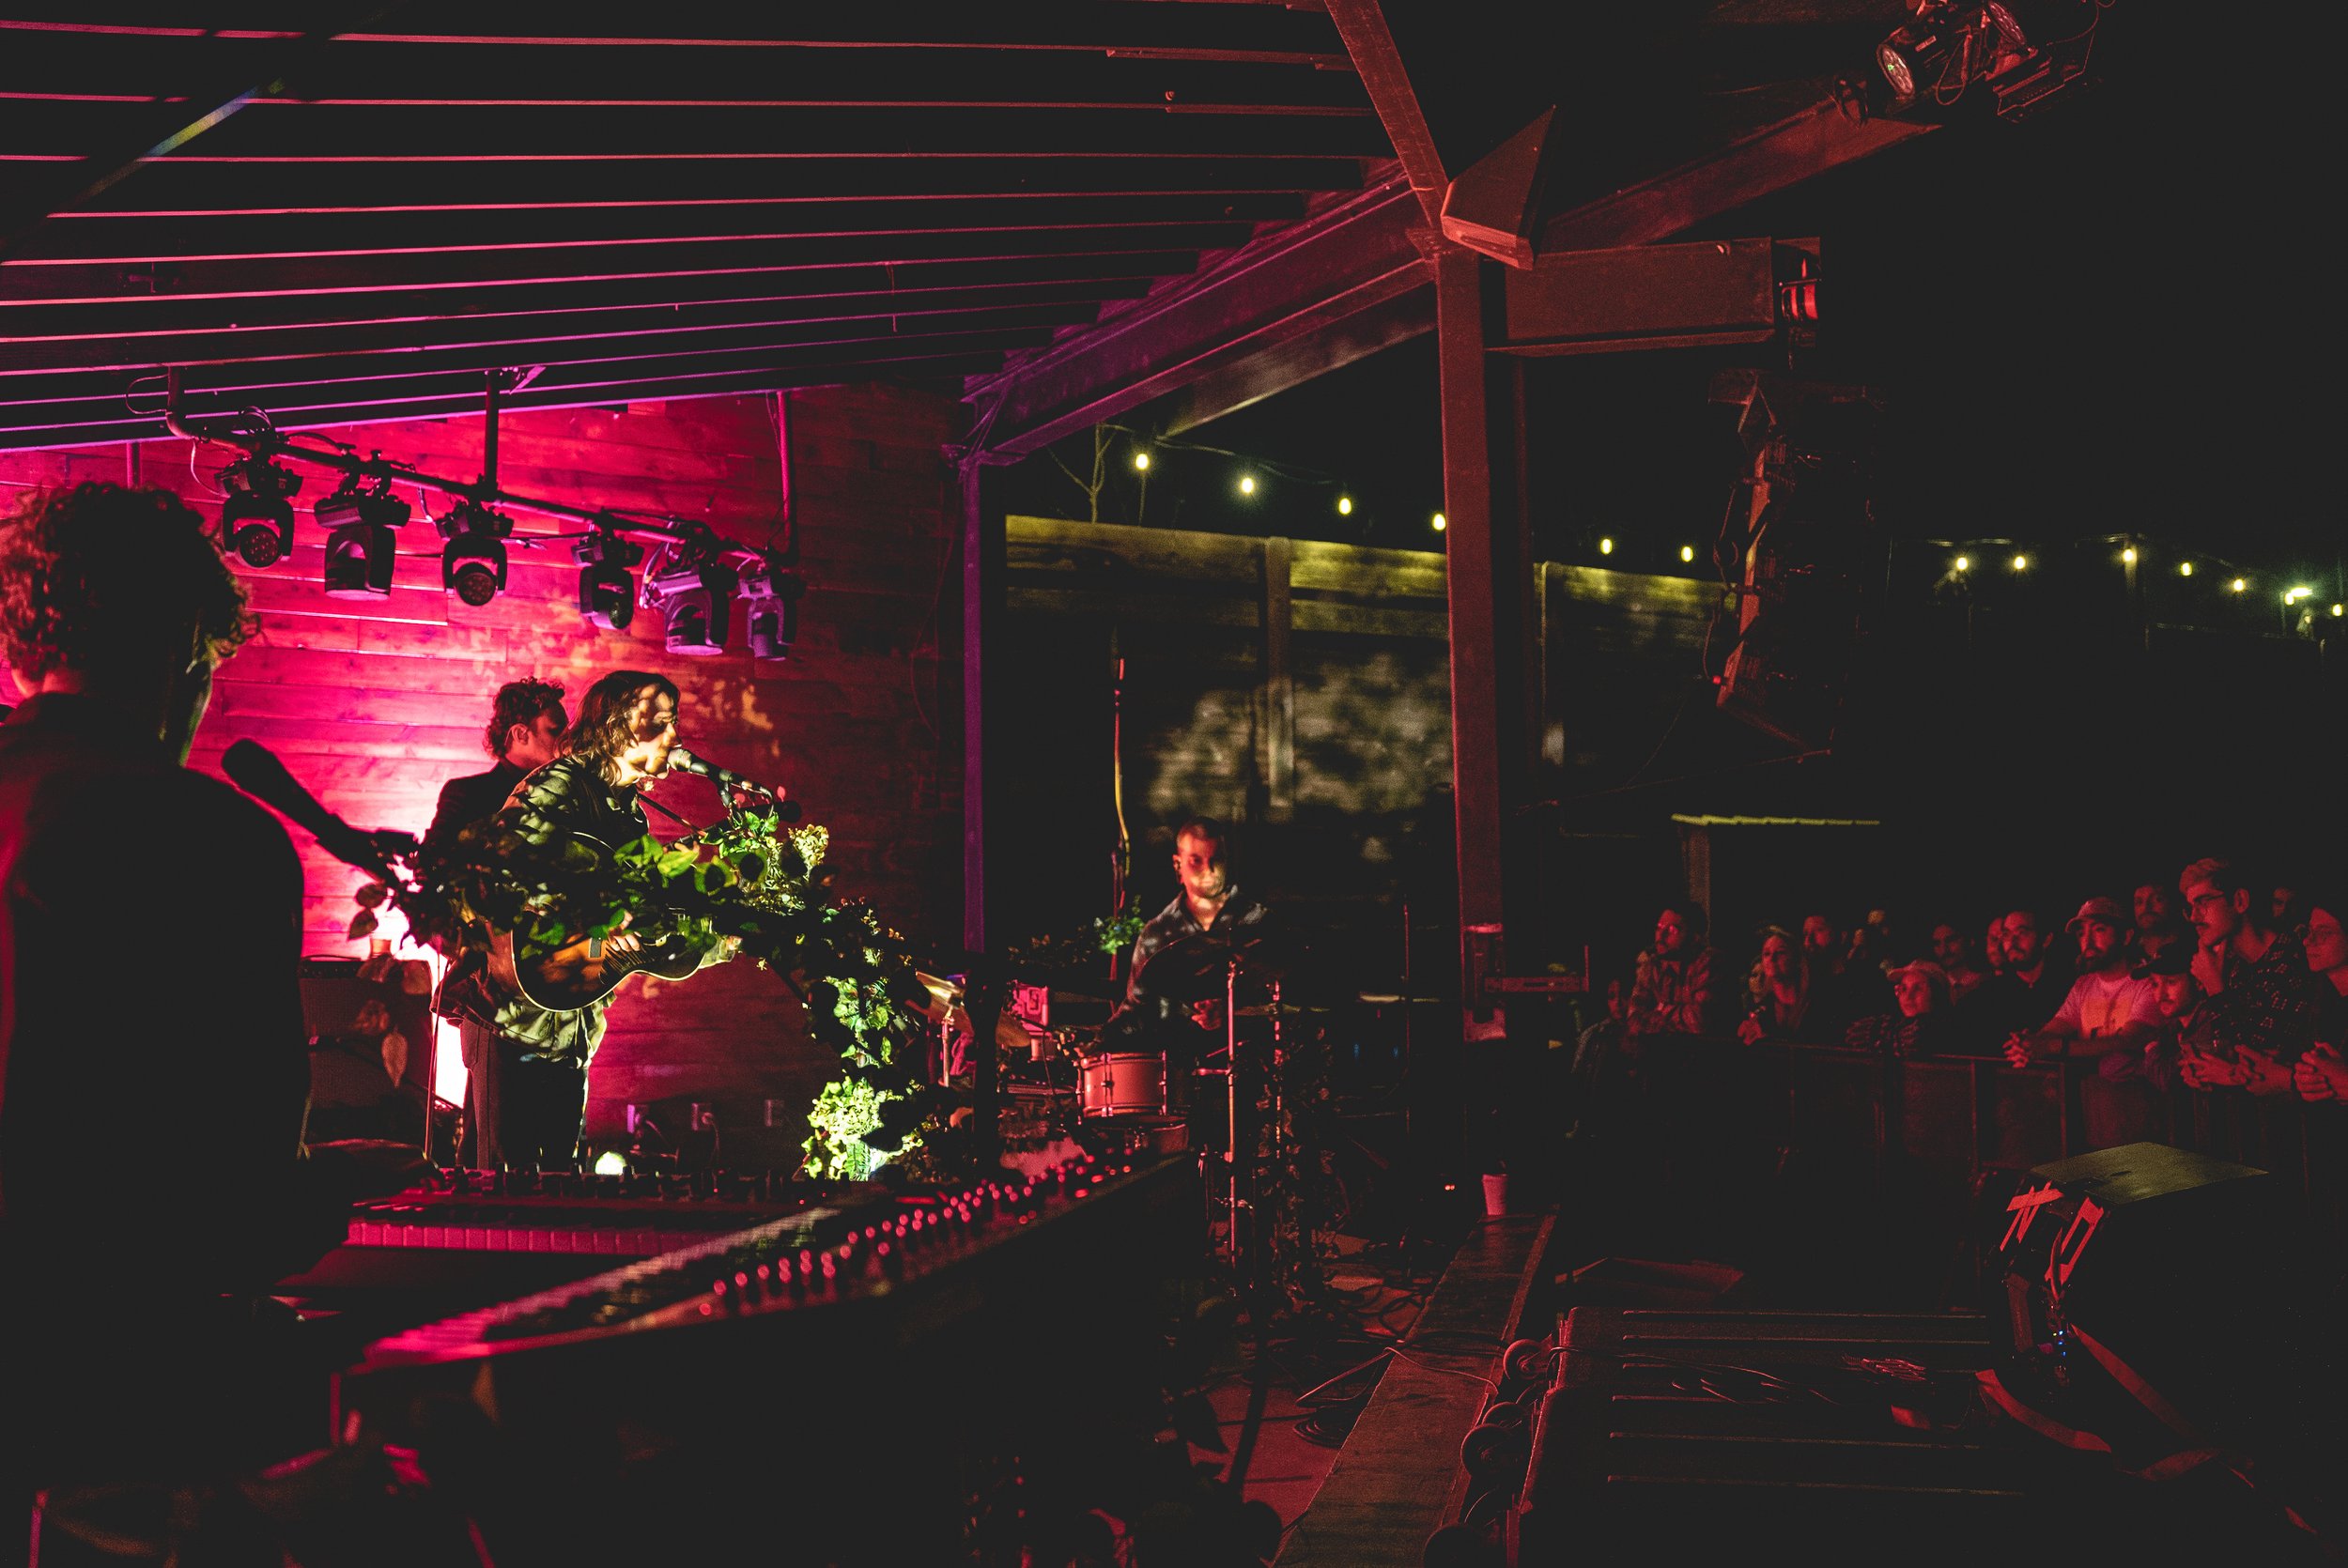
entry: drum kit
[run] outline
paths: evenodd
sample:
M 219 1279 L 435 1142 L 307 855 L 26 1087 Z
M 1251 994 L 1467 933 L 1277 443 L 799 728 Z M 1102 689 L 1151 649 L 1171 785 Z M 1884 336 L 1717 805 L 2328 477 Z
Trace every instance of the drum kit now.
M 1256 1185 L 1281 1156 L 1280 1073 L 1284 1035 L 1301 1013 L 1320 1011 L 1283 1001 L 1281 988 L 1299 957 L 1293 945 L 1259 927 L 1192 933 L 1166 945 L 1147 961 L 1144 988 L 1170 1020 L 1165 1026 L 1197 1038 L 1197 1060 L 1147 1046 L 1165 1038 L 1142 1026 L 1139 1013 L 1104 1025 L 1113 999 L 1099 979 L 1058 977 L 1053 989 L 1014 985 L 1012 1005 L 1000 1010 L 993 1035 L 1015 1109 L 1022 1078 L 1041 1082 L 1060 1112 L 1052 1132 L 1126 1153 L 1175 1153 L 1201 1144 L 1202 1171 L 1209 1176 L 1209 1215 L 1235 1268 L 1258 1267 L 1262 1225 L 1251 1222 Z M 956 978 L 918 975 L 931 998 L 922 1014 L 938 1027 L 932 1056 L 933 1076 L 941 1081 L 968 1072 L 971 1029 Z M 1061 1022 L 1091 1016 L 1104 1022 Z

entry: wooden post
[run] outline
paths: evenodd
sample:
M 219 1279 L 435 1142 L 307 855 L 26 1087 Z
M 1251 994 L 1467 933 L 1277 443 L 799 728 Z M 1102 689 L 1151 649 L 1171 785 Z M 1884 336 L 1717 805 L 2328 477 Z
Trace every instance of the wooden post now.
M 1485 261 L 1471 251 L 1450 249 L 1435 256 L 1444 500 L 1456 837 L 1463 985 L 1471 973 L 1466 942 L 1472 930 L 1502 928 L 1506 778 L 1517 753 L 1502 731 L 1522 675 L 1504 650 L 1520 641 L 1522 583 L 1513 569 L 1523 553 L 1515 506 L 1513 377 L 1505 366 L 1496 376 L 1487 349 Z M 1499 1038 L 1506 1033 L 1504 1013 L 1466 1007 L 1469 1038 Z M 1505 489 L 1495 486 L 1495 453 L 1506 460 Z
M 963 909 L 963 946 L 973 955 L 984 952 L 989 942 L 986 821 L 989 776 L 985 727 L 990 666 L 988 638 L 1000 618 L 1006 542 L 1004 514 L 995 500 L 989 466 L 973 453 L 959 465 L 963 562 L 962 629 L 964 668 Z
M 1268 822 L 1286 822 L 1292 812 L 1294 771 L 1293 684 L 1290 647 L 1291 628 L 1290 595 L 1291 541 L 1285 537 L 1267 538 L 1262 546 L 1261 641 L 1264 755 L 1261 773 L 1266 788 Z

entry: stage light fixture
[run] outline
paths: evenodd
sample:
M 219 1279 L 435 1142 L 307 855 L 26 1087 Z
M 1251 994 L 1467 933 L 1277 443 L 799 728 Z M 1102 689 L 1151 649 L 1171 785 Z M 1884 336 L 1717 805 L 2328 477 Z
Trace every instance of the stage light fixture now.
M 625 630 L 632 621 L 636 600 L 636 588 L 628 569 L 642 560 L 643 548 L 615 534 L 600 531 L 575 546 L 574 554 L 580 570 L 579 580 L 579 606 L 581 616 L 590 624 L 607 630 Z
M 1601 537 L 1598 544 L 1599 552 L 1603 556 L 1610 556 L 1614 550 L 1614 540 L 1611 537 Z
M 768 555 L 743 572 L 739 589 L 744 601 L 750 651 L 755 659 L 786 660 L 797 636 L 799 602 L 805 592 L 805 580 Z
M 1336 511 L 1341 515 L 1351 515 L 1353 509 L 1353 504 L 1350 496 L 1340 495 L 1336 500 Z
M 249 567 L 268 568 L 291 552 L 294 522 L 289 498 L 301 489 L 301 476 L 270 462 L 258 453 L 228 464 L 218 476 L 228 494 L 222 510 L 222 539 Z
M 1431 515 L 1430 525 L 1433 530 L 1440 532 L 1445 530 L 1447 527 L 1447 520 L 1444 513 L 1436 512 Z
M 408 502 L 393 493 L 389 477 L 378 479 L 371 488 L 363 487 L 358 474 L 347 475 L 335 490 L 316 503 L 313 514 L 329 530 L 323 572 L 323 590 L 328 596 L 346 599 L 382 599 L 391 592 L 394 561 L 394 530 L 407 524 L 413 512 Z
M 443 553 L 443 587 L 456 592 L 462 602 L 476 608 L 488 605 L 507 585 L 507 549 L 502 541 L 513 533 L 513 520 L 469 498 L 456 500 L 449 511 L 435 519 L 436 530 L 446 542 Z
M 1131 461 L 1135 471 L 1147 472 L 1152 464 L 1151 454 L 1146 451 L 1135 451 Z
M 1892 108 L 1903 108 L 1911 104 L 1924 92 L 1940 86 L 1967 34 L 1967 23 L 1955 13 L 1957 8 L 1939 0 L 1920 0 L 1912 19 L 1894 30 L 1876 49 L 1876 63 L 1890 88 Z
M 1257 482 L 1252 474 L 1243 474 L 1236 483 L 1239 493 L 1244 496 L 1252 496 L 1257 488 Z
M 718 559 L 710 541 L 694 541 L 675 551 L 658 570 L 645 574 L 642 586 L 644 603 L 661 611 L 665 624 L 664 646 L 671 654 L 703 656 L 722 653 L 730 627 L 731 603 L 738 583 L 736 573 Z
M 1679 551 L 1679 558 L 1683 563 L 1692 563 L 1695 559 L 1695 548 L 1690 545 L 1683 545 Z

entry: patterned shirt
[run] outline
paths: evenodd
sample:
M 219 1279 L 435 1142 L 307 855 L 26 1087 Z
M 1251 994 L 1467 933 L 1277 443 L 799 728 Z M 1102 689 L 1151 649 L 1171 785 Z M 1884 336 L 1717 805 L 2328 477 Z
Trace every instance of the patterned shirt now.
M 557 853 L 606 855 L 647 834 L 646 820 L 635 791 L 607 785 L 594 761 L 565 756 L 533 772 L 517 786 L 495 819 L 498 828 L 517 832 L 527 845 Z M 609 995 L 580 1008 L 557 1011 L 541 1007 L 525 997 L 506 995 L 491 982 L 476 959 L 451 975 L 443 989 L 440 1011 L 473 1018 L 525 1048 L 524 1055 L 583 1065 L 592 1058 L 603 1036 Z
M 1178 891 L 1172 901 L 1144 926 L 1134 948 L 1124 1012 L 1145 1011 L 1168 1018 L 1195 997 L 1169 998 L 1151 989 L 1144 976 L 1152 959 L 1173 942 L 1209 930 L 1193 917 L 1186 894 Z M 1259 925 L 1269 916 L 1266 904 L 1234 885 L 1229 887 L 1211 930 L 1219 934 Z
M 2294 936 L 2278 932 L 2260 960 L 2248 962 L 2230 945 L 2225 953 L 2222 990 L 2208 1001 L 2211 1040 L 2218 1053 L 2231 1057 L 2236 1049 L 2246 1046 L 2294 1062 L 2312 1041 L 2331 985 L 2309 969 L 2303 944 Z
M 1724 999 L 1716 990 L 1712 974 L 1717 950 L 1706 945 L 1684 956 L 1643 955 L 1634 982 L 1626 1028 L 1633 1036 L 1661 1033 L 1725 1034 Z

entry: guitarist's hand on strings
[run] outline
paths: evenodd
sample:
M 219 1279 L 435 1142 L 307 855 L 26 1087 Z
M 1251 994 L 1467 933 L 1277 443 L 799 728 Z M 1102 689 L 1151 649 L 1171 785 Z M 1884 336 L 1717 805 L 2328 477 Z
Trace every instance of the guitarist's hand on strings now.
M 642 943 L 641 936 L 625 929 L 633 915 L 624 914 L 621 918 L 621 925 L 603 940 L 606 952 L 620 953 L 634 953 L 641 950 Z

